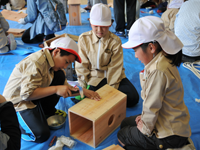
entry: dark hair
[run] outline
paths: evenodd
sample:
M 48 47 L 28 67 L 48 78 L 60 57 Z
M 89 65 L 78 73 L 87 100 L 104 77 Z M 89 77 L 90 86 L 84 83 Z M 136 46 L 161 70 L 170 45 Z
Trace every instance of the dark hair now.
M 74 55 L 75 57 L 75 61 L 77 58 L 77 56 L 72 53 L 69 52 L 61 49 L 59 47 L 60 51 L 60 56 L 64 56 L 67 55 L 65 56 Z M 56 48 L 55 48 L 50 51 L 52 53 Z
M 177 67 L 180 66 L 180 65 L 182 61 L 182 50 L 181 50 L 177 53 L 173 55 L 172 55 L 165 53 L 160 45 L 157 41 L 150 41 L 152 42 L 144 43 L 141 45 L 140 45 L 144 53 L 146 53 L 147 48 L 149 44 L 150 43 L 157 44 L 157 47 L 156 52 L 158 53 L 162 51 L 163 51 L 165 57 L 169 59 L 170 61 L 171 59 L 171 64 L 177 66 Z

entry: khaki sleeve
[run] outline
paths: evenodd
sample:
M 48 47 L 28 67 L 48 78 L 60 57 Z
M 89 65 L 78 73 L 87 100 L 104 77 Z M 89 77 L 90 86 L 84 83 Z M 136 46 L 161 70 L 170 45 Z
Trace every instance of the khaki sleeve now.
M 123 51 L 121 45 L 121 41 L 117 43 L 116 46 L 114 46 L 112 51 L 113 53 L 111 57 L 111 61 L 108 66 L 107 75 L 107 81 L 109 85 L 117 89 L 118 89 L 120 81 L 120 79 L 123 69 Z
M 86 49 L 83 37 L 81 36 L 78 41 L 79 52 L 78 52 L 80 57 L 81 57 L 82 62 L 81 63 L 75 62 L 75 68 L 78 79 L 79 85 L 84 88 L 86 88 L 87 87 L 88 77 L 90 73 L 89 67 L 89 63 L 90 63 L 86 53 Z
M 42 75 L 39 69 L 37 68 L 40 68 L 39 64 L 34 63 L 31 61 L 27 61 L 26 64 L 25 64 L 18 66 L 19 68 L 20 66 L 19 71 L 22 72 L 21 88 L 20 95 L 23 100 L 25 100 L 32 94 L 35 89 L 40 87 L 42 83 Z M 17 69 L 16 67 L 15 69 Z M 15 73 L 15 70 L 14 71 Z
M 144 84 L 147 84 L 143 86 L 142 92 L 144 92 L 144 97 L 143 108 L 142 112 L 141 119 L 143 122 L 143 124 L 142 133 L 149 136 L 152 132 L 155 127 L 155 124 L 157 120 L 159 114 L 159 110 L 160 110 L 162 106 L 162 102 L 165 95 L 165 88 L 167 81 L 167 79 L 164 73 L 160 71 L 156 70 L 157 71 L 152 72 L 152 74 L 148 76 L 146 83 Z

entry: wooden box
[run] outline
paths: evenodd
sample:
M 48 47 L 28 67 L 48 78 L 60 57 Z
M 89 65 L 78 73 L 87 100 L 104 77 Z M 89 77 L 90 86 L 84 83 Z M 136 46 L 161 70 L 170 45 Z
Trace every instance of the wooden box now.
M 59 38 L 63 37 L 67 37 L 68 36 L 72 39 L 77 42 L 79 37 L 79 36 L 74 35 L 70 34 L 64 34 L 60 35 L 55 35 L 57 36 L 46 41 L 44 41 L 44 45 L 45 47 L 49 47 L 51 42 Z
M 81 22 L 81 15 L 80 8 L 81 0 L 68 0 L 69 10 L 68 8 L 69 18 L 69 25 L 79 25 L 83 24 Z
M 88 98 L 86 98 L 81 101 L 69 109 L 68 112 L 69 121 L 70 135 L 76 139 L 77 139 L 93 147 L 96 147 L 107 137 L 120 125 L 122 121 L 126 116 L 126 102 L 127 96 L 123 93 L 108 85 L 106 85 L 96 91 L 98 92 L 102 99 L 99 101 L 92 100 Z

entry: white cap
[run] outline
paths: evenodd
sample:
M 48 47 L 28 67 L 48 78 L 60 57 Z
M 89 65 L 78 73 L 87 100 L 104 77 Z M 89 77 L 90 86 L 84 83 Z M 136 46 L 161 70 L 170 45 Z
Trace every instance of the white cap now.
M 169 30 L 166 30 L 164 26 L 163 20 L 159 18 L 154 16 L 147 16 L 139 19 L 133 24 L 129 32 L 129 35 L 128 42 L 127 42 L 121 46 L 124 48 L 128 48 L 126 49 L 134 48 L 141 45 L 141 44 L 146 43 L 153 41 L 157 41 L 165 52 L 168 54 L 172 54 L 172 55 L 177 53 L 182 49 L 183 45 L 182 43 L 174 33 Z
M 52 41 L 49 48 L 58 48 L 66 51 L 75 55 L 76 56 L 77 56 L 76 62 L 77 60 L 80 64 L 81 63 L 81 59 L 78 53 L 78 47 L 75 41 L 73 40 L 69 37 L 62 37 L 57 39 L 53 41 Z
M 184 0 L 172 0 L 170 4 L 169 3 L 168 8 L 180 8 L 181 6 L 184 2 Z
M 110 8 L 107 5 L 100 3 L 93 5 L 90 13 L 90 22 L 92 25 L 99 26 L 110 26 L 111 24 L 111 12 Z

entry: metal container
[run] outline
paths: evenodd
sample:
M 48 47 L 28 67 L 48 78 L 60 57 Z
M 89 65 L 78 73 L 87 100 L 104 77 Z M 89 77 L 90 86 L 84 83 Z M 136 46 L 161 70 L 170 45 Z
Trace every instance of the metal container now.
M 63 128 L 64 123 L 65 125 L 66 119 L 66 118 L 62 116 L 58 115 L 53 115 L 55 116 L 49 116 L 51 117 L 47 118 L 47 122 L 50 129 L 55 129 L 53 130 L 60 129 L 62 126 Z

